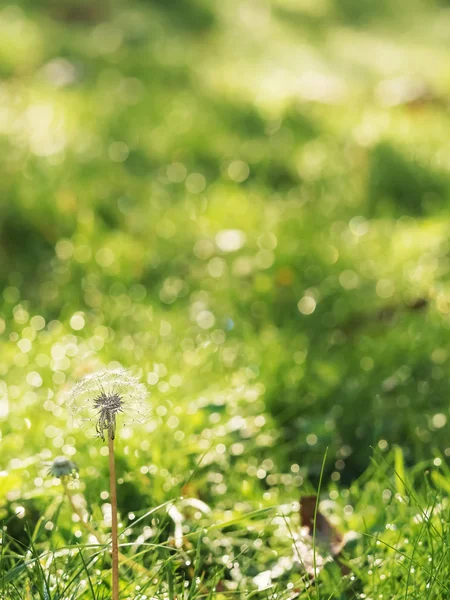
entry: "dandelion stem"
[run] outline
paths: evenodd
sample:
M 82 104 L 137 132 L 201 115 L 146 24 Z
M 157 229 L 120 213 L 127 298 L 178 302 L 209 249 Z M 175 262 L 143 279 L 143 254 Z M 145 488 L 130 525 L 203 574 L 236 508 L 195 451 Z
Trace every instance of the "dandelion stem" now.
M 66 478 L 63 478 L 62 481 L 65 495 L 67 498 L 74 514 L 78 516 L 80 525 L 82 525 L 89 534 L 106 546 L 106 542 L 103 535 L 95 530 L 86 520 L 79 507 L 78 507 L 70 490 Z M 118 556 L 121 562 L 128 565 L 135 570 L 145 576 L 150 577 L 151 575 L 148 570 L 133 559 L 123 554 L 119 550 Z
M 116 476 L 114 446 L 114 439 L 111 431 L 108 431 L 109 462 L 110 480 L 110 493 L 112 517 L 112 600 L 119 600 L 119 568 L 118 557 L 119 553 L 118 548 L 118 533 L 117 510 Z

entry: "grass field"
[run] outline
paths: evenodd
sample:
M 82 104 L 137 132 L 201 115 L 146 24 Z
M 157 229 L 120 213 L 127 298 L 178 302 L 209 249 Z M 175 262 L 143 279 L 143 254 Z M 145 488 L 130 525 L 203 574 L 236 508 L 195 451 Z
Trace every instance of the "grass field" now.
M 64 399 L 79 377 L 101 368 L 127 367 L 148 386 L 152 416 L 143 424 L 128 423 L 118 429 L 118 496 L 121 536 L 121 598 L 133 600 L 217 598 L 428 600 L 450 597 L 449 469 L 450 213 L 450 4 L 443 0 L 313 0 L 128 0 L 24 0 L 0 6 L 0 517 L 3 527 L 0 549 L 0 600 L 110 599 L 108 447 L 89 427 L 75 428 Z M 50 463 L 60 454 L 77 463 L 80 476 L 70 484 L 47 473 Z M 321 496 L 313 531 L 300 533 L 300 497 Z M 349 540 L 332 561 L 320 564 L 332 552 L 323 515 Z

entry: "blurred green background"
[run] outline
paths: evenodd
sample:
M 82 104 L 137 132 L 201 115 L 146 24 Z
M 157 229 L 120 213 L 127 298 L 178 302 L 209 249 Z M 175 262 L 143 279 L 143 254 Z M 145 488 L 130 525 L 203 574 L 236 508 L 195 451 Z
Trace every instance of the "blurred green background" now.
M 249 498 L 275 503 L 282 498 L 296 499 L 304 480 L 316 481 L 327 446 L 326 479 L 345 487 L 368 467 L 373 446 L 383 453 L 398 443 L 410 465 L 450 451 L 447 421 L 449 417 L 450 264 L 449 225 L 450 173 L 450 6 L 447 1 L 327 0 L 149 0 L 143 1 L 25 0 L 0 7 L 0 335 L 0 510 L 6 515 L 19 501 L 49 495 L 53 482 L 44 477 L 43 462 L 63 453 L 80 464 L 88 501 L 96 503 L 106 483 L 104 444 L 73 428 L 64 406 L 64 393 L 81 375 L 105 365 L 129 367 L 149 385 L 154 419 L 142 427 L 124 427 L 118 436 L 122 479 L 119 498 L 121 512 L 167 501 L 195 468 L 189 492 L 216 506 L 232 508 Z

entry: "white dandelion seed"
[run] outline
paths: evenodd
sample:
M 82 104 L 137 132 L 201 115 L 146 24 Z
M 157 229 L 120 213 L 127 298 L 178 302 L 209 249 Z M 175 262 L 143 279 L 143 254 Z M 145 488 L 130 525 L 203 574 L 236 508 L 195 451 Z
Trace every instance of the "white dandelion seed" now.
M 125 417 L 124 425 L 137 422 L 142 424 L 150 415 L 150 411 L 146 401 L 148 395 L 147 388 L 127 370 L 123 369 L 105 370 L 90 374 L 81 379 L 72 389 L 67 396 L 67 403 L 76 423 L 80 425 L 87 423 L 95 423 L 95 429 L 98 436 L 105 440 L 105 430 L 111 439 L 115 439 L 116 419 L 119 415 Z

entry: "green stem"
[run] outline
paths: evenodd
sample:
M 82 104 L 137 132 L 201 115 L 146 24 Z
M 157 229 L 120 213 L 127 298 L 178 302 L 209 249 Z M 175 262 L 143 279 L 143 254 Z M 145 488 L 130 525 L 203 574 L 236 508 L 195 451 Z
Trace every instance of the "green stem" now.
M 117 510 L 116 476 L 114 446 L 114 439 L 108 431 L 109 462 L 110 480 L 110 494 L 112 517 L 112 590 L 112 600 L 119 600 L 119 565 L 118 558 L 119 554 L 118 545 L 118 533 Z

